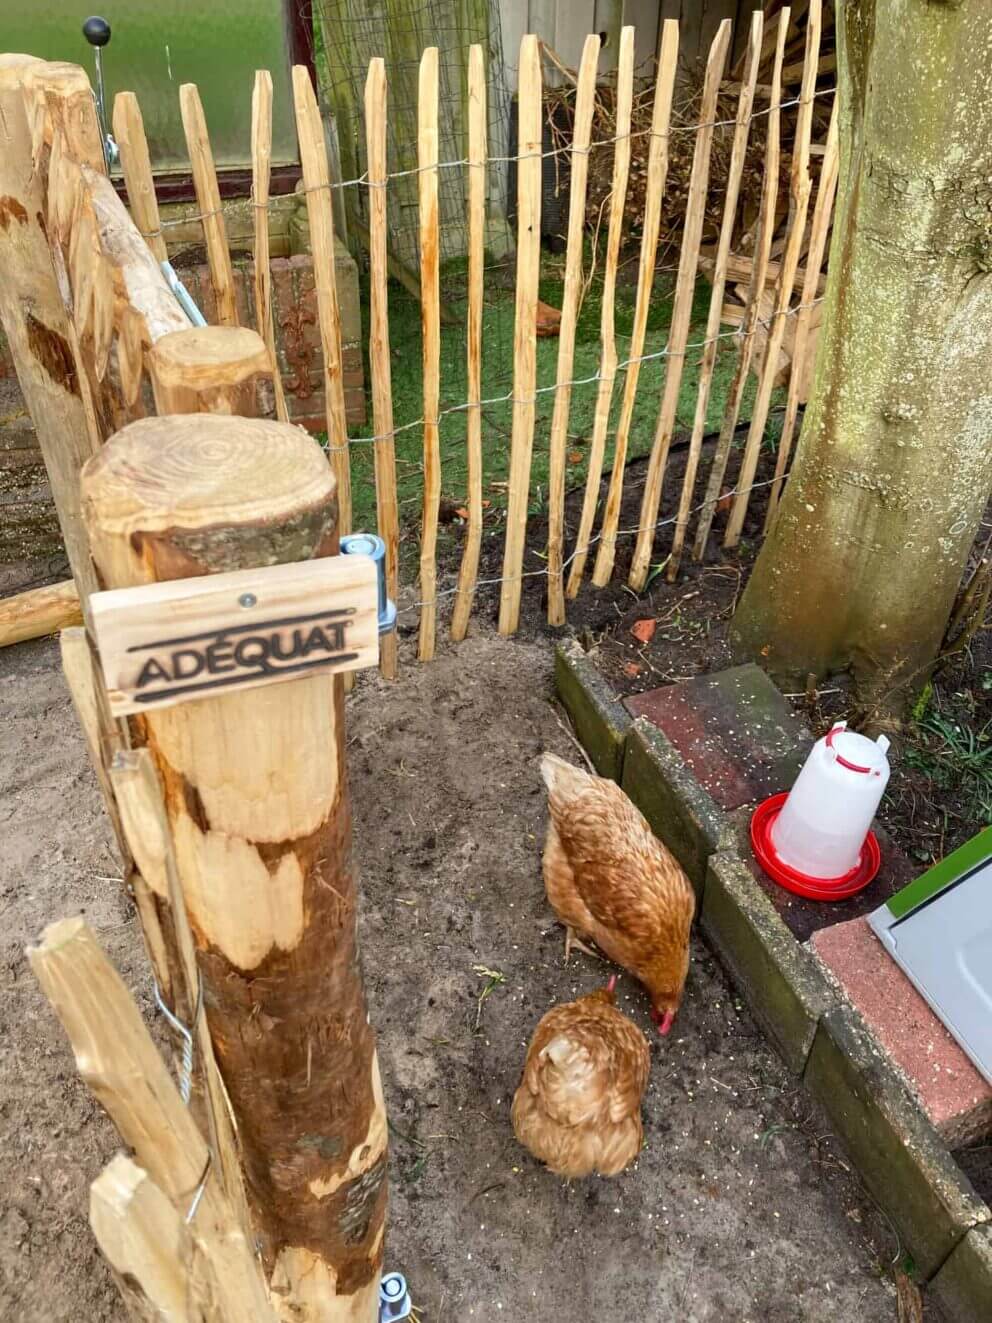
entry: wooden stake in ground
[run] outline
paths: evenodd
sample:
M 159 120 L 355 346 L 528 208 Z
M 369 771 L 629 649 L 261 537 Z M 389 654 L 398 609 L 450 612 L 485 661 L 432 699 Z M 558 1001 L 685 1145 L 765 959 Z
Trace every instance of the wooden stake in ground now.
M 386 118 L 387 110 L 387 83 L 383 59 L 375 58 L 370 62 L 365 89 L 365 111 L 369 210 L 370 302 L 369 355 L 373 407 L 374 453 L 378 530 L 385 546 L 385 564 L 388 596 L 395 601 L 398 593 L 398 555 L 399 533 L 388 311 L 387 255 L 388 251 Z M 397 634 L 393 631 L 380 639 L 380 668 L 384 678 L 393 679 L 397 673 Z
M 586 37 L 578 74 L 570 158 L 569 215 L 562 312 L 559 335 L 556 389 L 549 444 L 548 537 L 548 623 L 555 626 L 566 624 L 566 614 L 563 578 L 564 536 L 565 465 L 574 361 L 575 334 L 582 293 L 582 264 L 585 233 L 585 213 L 591 131 L 601 39 L 596 33 Z
M 254 225 L 254 280 L 256 327 L 269 349 L 277 418 L 287 423 L 289 418 L 275 346 L 271 285 L 268 206 L 271 172 L 272 116 L 272 79 L 268 70 L 257 70 L 252 97 L 252 194 Z
M 31 967 L 68 1036 L 81 1077 L 109 1115 L 125 1143 L 134 1151 L 135 1159 L 180 1214 L 205 1262 L 219 1305 L 215 1323 L 276 1323 L 260 1266 L 214 1171 L 206 1144 L 156 1048 L 132 998 L 83 919 L 76 917 L 49 925 L 38 944 L 26 951 Z
M 543 119 L 540 44 L 534 35 L 525 35 L 521 42 L 518 71 L 518 211 L 512 429 L 506 533 L 498 629 L 503 636 L 515 634 L 519 618 L 535 416 L 536 364 L 536 309 L 540 267 L 540 235 Z
M 808 167 L 810 136 L 821 28 L 821 0 L 811 0 L 806 31 L 806 66 L 802 84 L 790 179 L 790 226 L 781 265 L 774 311 L 736 490 L 723 544 L 727 548 L 736 546 L 743 528 L 769 410 L 779 356 L 804 234 L 811 184 Z
M 601 310 L 601 355 L 598 370 L 599 378 L 585 492 L 567 587 L 567 595 L 574 599 L 580 587 L 588 554 L 598 499 L 605 450 L 606 436 L 617 366 L 615 330 L 615 291 L 630 162 L 630 130 L 633 93 L 634 27 L 626 26 L 621 31 L 617 78 L 616 137 L 610 199 L 610 214 L 604 271 Z
M 723 20 L 711 46 L 707 63 L 700 110 L 700 126 L 697 130 L 672 318 L 667 348 L 668 360 L 666 379 L 639 518 L 639 530 L 629 577 L 630 586 L 639 592 L 645 586 L 648 576 L 667 457 L 674 430 L 679 391 L 684 367 L 686 346 L 693 299 L 708 179 L 717 97 L 730 39 L 730 20 Z
M 70 579 L 40 588 L 32 589 L 0 599 L 0 647 L 52 634 L 67 627 L 81 624 L 82 616 L 78 591 L 74 581 Z
M 714 265 L 710 303 L 700 370 L 696 407 L 667 575 L 669 582 L 674 582 L 678 572 L 686 533 L 705 427 L 716 358 L 728 264 L 747 144 L 759 61 L 763 20 L 761 10 L 753 12 L 746 62 L 739 99 L 724 202 L 724 209 Z
M 330 192 L 331 186 L 322 119 L 307 67 L 297 65 L 293 69 L 294 103 L 313 259 L 323 363 L 329 453 L 337 482 L 339 534 L 351 533 L 352 517 L 351 480 L 343 381 L 340 320 L 336 290 L 334 233 Z
M 807 263 L 796 320 L 796 329 L 785 415 L 776 462 L 775 481 L 770 491 L 764 531 L 768 532 L 775 514 L 785 472 L 789 461 L 803 382 L 806 377 L 806 357 L 810 351 L 809 331 L 813 305 L 817 298 L 818 282 L 830 228 L 838 178 L 838 137 L 837 104 L 835 99 L 821 169 L 819 186 L 811 224 Z
M 185 900 L 197 948 L 211 1037 L 237 1122 L 250 1198 L 275 1288 L 303 1319 L 372 1323 L 377 1316 L 386 1194 L 386 1119 L 374 1043 L 358 968 L 354 880 L 350 864 L 350 813 L 345 781 L 343 692 L 339 680 L 317 674 L 274 686 L 225 694 L 145 714 L 140 724 L 159 771 Z M 83 474 L 84 507 L 99 573 L 110 588 L 333 555 L 337 545 L 335 481 L 318 445 L 299 429 L 274 422 L 207 415 L 138 420 L 111 439 Z
M 468 302 L 466 326 L 466 423 L 468 520 L 451 625 L 451 637 L 458 642 L 466 636 L 473 602 L 481 548 L 483 512 L 482 499 L 483 466 L 481 401 L 482 395 L 482 320 L 484 296 L 485 225 L 487 153 L 487 94 L 484 54 L 481 45 L 473 45 L 469 52 L 467 91 L 468 233 Z M 574 168 L 570 188 L 576 189 Z
M 418 93 L 418 185 L 420 241 L 423 402 L 424 431 L 423 442 L 423 464 L 424 480 L 420 564 L 421 610 L 418 649 L 419 661 L 432 660 L 435 654 L 437 609 L 436 596 L 436 549 L 441 486 L 439 427 L 440 357 L 440 296 L 439 273 L 440 245 L 438 204 L 438 50 L 432 46 L 424 51 L 420 63 Z
M 205 118 L 198 90 L 195 84 L 185 84 L 180 87 L 180 109 L 190 159 L 195 191 L 202 224 L 212 285 L 216 301 L 218 324 L 236 327 L 239 323 L 236 303 L 233 272 L 218 182 Z
M 119 150 L 130 210 L 134 221 L 157 261 L 167 261 L 168 253 L 162 231 L 148 147 L 139 103 L 133 92 L 123 91 L 115 97 L 113 111 L 113 131 Z
M 648 156 L 647 179 L 634 320 L 628 354 L 629 358 L 615 440 L 613 464 L 592 580 L 594 585 L 602 587 L 608 583 L 613 571 L 627 451 L 654 284 L 661 211 L 669 158 L 669 125 L 678 54 L 679 22 L 675 19 L 665 19 L 663 26 Z
M 739 335 L 740 349 L 733 379 L 728 392 L 724 415 L 712 462 L 693 547 L 694 558 L 699 561 L 703 557 L 724 480 L 753 354 L 755 337 L 767 275 L 775 220 L 778 192 L 781 104 L 781 75 L 790 11 L 787 6 L 780 11 L 775 40 L 775 55 L 770 93 L 771 100 L 767 123 L 764 173 L 751 277 L 744 316 Z
M 37 432 L 73 576 L 83 599 L 98 587 L 79 510 L 79 471 L 96 446 L 85 411 L 80 380 L 71 342 L 72 332 L 56 278 L 45 227 L 46 199 L 42 180 L 33 163 L 31 130 L 23 90 L 24 71 L 33 63 L 30 57 L 3 56 L 0 65 L 0 299 L 0 317 L 22 391 Z
M 257 383 L 260 378 L 272 378 L 272 362 L 270 350 L 258 333 L 248 328 L 221 326 L 206 326 L 170 333 L 157 342 L 147 357 L 157 412 L 161 414 L 221 413 L 250 417 L 257 414 Z

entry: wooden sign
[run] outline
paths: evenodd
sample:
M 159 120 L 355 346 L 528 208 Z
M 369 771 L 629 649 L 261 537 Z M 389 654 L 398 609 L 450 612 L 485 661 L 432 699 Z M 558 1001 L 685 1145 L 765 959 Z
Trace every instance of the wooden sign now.
M 89 598 L 88 618 L 98 650 L 113 715 L 118 716 L 329 671 L 346 671 L 375 666 L 378 661 L 378 594 L 376 566 L 369 556 L 340 556 L 96 593 Z

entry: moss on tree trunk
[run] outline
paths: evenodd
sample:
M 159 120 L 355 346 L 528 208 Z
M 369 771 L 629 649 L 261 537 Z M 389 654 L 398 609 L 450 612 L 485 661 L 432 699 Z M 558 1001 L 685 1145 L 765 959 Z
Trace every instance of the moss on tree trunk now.
M 734 619 L 735 647 L 785 677 L 851 668 L 864 696 L 901 698 L 920 686 L 936 656 L 992 481 L 992 10 L 986 0 L 851 0 L 838 6 L 841 184 L 832 242 L 824 321 L 812 395 L 787 491 Z

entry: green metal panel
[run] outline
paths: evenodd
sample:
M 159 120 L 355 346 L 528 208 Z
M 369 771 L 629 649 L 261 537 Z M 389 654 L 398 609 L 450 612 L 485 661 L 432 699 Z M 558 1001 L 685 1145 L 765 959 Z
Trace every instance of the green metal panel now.
M 0 49 L 82 64 L 94 81 L 93 52 L 80 32 L 83 20 L 91 11 L 103 15 L 112 25 L 112 38 L 103 58 L 109 117 L 116 91 L 133 90 L 140 103 L 154 169 L 167 171 L 189 168 L 179 109 L 178 93 L 181 83 L 196 82 L 202 99 L 216 163 L 220 167 L 250 166 L 250 104 L 255 69 L 269 68 L 273 81 L 273 164 L 293 164 L 298 158 L 291 99 L 289 33 L 283 0 L 126 0 L 126 4 L 91 0 L 91 10 L 69 0 L 2 0 L 0 19 Z
M 970 872 L 982 862 L 992 856 L 992 825 L 971 839 L 893 896 L 886 903 L 886 907 L 894 918 L 900 919 L 937 894 L 963 875 Z

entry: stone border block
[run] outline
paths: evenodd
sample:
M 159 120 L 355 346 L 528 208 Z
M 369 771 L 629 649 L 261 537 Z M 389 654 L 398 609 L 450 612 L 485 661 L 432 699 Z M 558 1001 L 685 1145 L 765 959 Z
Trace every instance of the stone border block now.
M 578 738 L 600 775 L 619 782 L 622 776 L 626 735 L 632 723 L 630 716 L 614 695 L 611 688 L 577 642 L 569 641 L 556 647 L 554 671 L 556 694 L 571 718 Z
M 687 873 L 699 899 L 702 895 L 708 861 L 711 855 L 728 842 L 731 828 L 728 818 L 696 780 L 673 744 L 661 731 L 644 717 L 634 720 L 627 736 L 623 767 L 622 787 L 646 818 L 655 834 L 668 847 Z
M 788 1068 L 797 1074 L 802 1074 L 821 1016 L 837 1003 L 837 998 L 812 956 L 797 942 L 744 861 L 732 848 L 711 856 L 706 877 L 700 922 L 704 936 L 735 980 L 756 1019 L 776 1045 Z
M 990 1214 L 876 1043 L 850 1009 L 839 1004 L 822 1015 L 806 1067 L 803 1081 L 827 1112 L 834 1129 L 868 1189 L 888 1215 L 913 1258 L 921 1278 L 928 1281 L 971 1227 L 987 1220 Z
M 992 1319 L 992 1229 L 988 1225 L 974 1228 L 962 1239 L 932 1281 L 929 1289 L 937 1299 L 948 1323 L 974 1323 L 981 1319 Z

